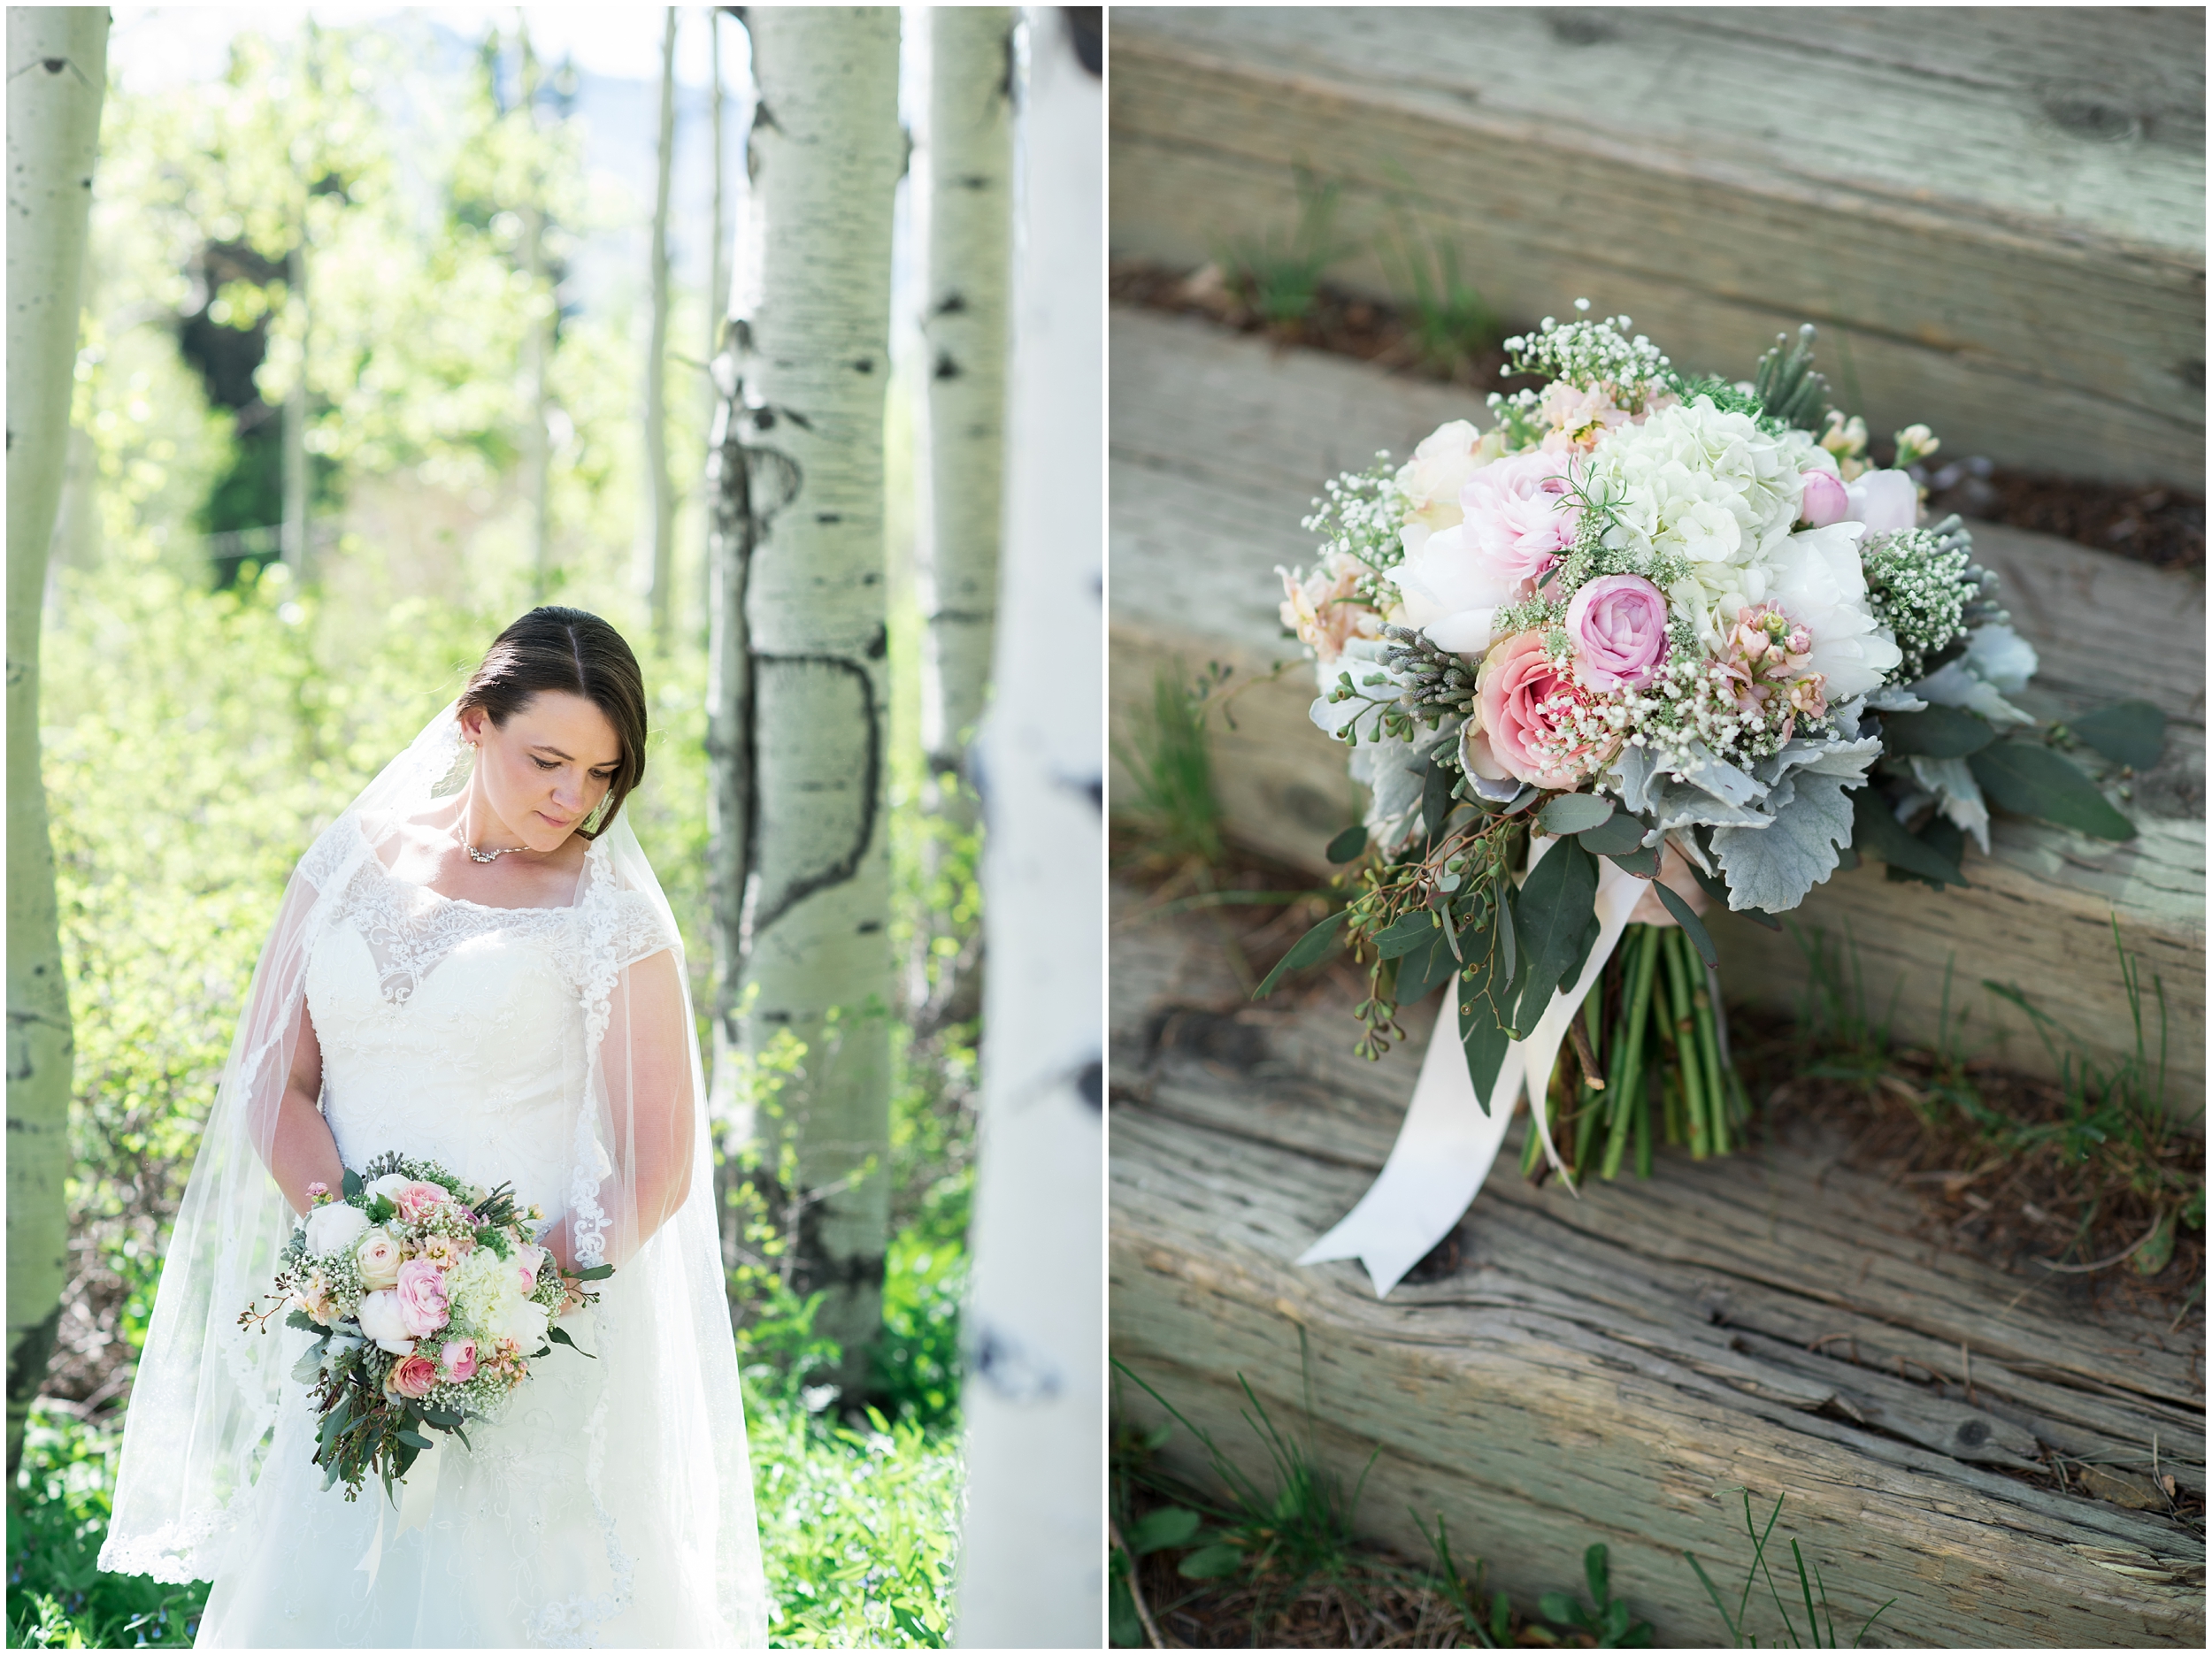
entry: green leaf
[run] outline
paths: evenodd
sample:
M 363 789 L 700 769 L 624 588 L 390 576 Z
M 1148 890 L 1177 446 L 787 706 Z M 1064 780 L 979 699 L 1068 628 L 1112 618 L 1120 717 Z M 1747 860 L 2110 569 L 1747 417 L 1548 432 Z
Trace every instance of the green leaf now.
M 2138 770 L 2148 770 L 2156 764 L 2163 749 L 2166 721 L 2162 711 L 2147 701 L 2132 700 L 2112 704 L 2067 722 L 2072 733 L 2106 757 Z
M 1502 993 L 1509 993 L 1519 975 L 1518 946 L 1517 931 L 1514 918 L 1514 897 L 1517 894 L 1509 883 L 1502 882 L 1498 893 L 1497 933 L 1503 977 L 1500 987 Z
M 611 1278 L 615 1272 L 613 1266 L 605 1264 L 601 1264 L 575 1271 L 572 1273 L 576 1279 L 586 1282 L 594 1282 Z
M 1240 1573 L 1244 1567 L 1245 1554 L 1240 1547 L 1225 1544 L 1216 1544 L 1194 1552 L 1183 1559 L 1178 1567 L 1178 1574 L 1185 1578 L 1198 1580 L 1224 1579 Z
M 1601 824 L 1591 829 L 1580 831 L 1578 837 L 1584 848 L 1594 854 L 1618 857 L 1634 851 L 1650 829 L 1650 824 L 1628 811 L 1617 811 Z
M 1284 974 L 1319 962 L 1333 946 L 1335 929 L 1342 923 L 1348 910 L 1339 910 L 1311 928 L 1297 941 L 1254 992 L 1254 1000 L 1266 997 Z
M 1569 1594 L 1563 1591 L 1550 1591 L 1540 1595 L 1538 1604 L 1539 1613 L 1548 1621 L 1564 1625 L 1578 1625 L 1581 1619 L 1580 1606 Z
M 1457 781 L 1457 774 L 1432 760 L 1425 774 L 1421 814 L 1426 838 L 1432 841 L 1435 839 L 1452 808 L 1454 789 Z
M 1662 862 L 1660 850 L 1655 847 L 1611 855 L 1609 859 L 1624 870 L 1640 878 L 1656 879 Z
M 2078 766 L 2049 747 L 2032 742 L 2007 739 L 1970 756 L 1968 762 L 1990 802 L 2017 814 L 2038 817 L 2096 837 L 2118 840 L 2135 836 L 2136 827 L 2109 804 L 2093 781 Z
M 1916 712 L 1886 714 L 1882 725 L 1886 747 L 1895 754 L 1938 758 L 1965 757 L 1990 745 L 1996 733 L 1986 719 L 1962 709 L 1937 704 Z
M 296 1309 L 288 1314 L 285 1319 L 286 1326 L 326 1336 L 327 1329 L 301 1310 Z
M 1717 951 L 1701 919 L 1687 901 L 1663 882 L 1655 882 L 1653 886 L 1662 904 L 1675 919 L 1708 967 L 1717 969 L 1719 964 Z
M 1613 802 L 1601 795 L 1590 793 L 1567 793 L 1552 798 L 1538 813 L 1538 821 L 1545 831 L 1556 835 L 1586 833 L 1600 828 L 1616 815 Z
M 1587 1547 L 1585 1556 L 1586 1580 L 1594 1603 L 1602 1612 L 1610 1602 L 1607 1549 L 1601 1542 Z
M 1440 985 L 1451 979 L 1460 969 L 1460 961 L 1455 956 L 1445 930 L 1440 926 L 1432 931 L 1433 941 L 1425 947 L 1412 950 L 1397 962 L 1395 997 L 1400 1007 L 1409 1007 L 1421 1001 Z
M 1896 867 L 1941 885 L 1967 885 L 1956 862 L 1946 862 L 1931 847 L 1908 831 L 1898 821 L 1878 790 L 1870 785 L 1853 792 L 1854 847 Z
M 1485 1115 L 1490 1113 L 1491 1096 L 1510 1043 L 1510 1036 L 1501 1023 L 1492 1004 L 1479 983 L 1457 985 L 1461 1038 L 1471 1080 Z
M 1126 1538 L 1129 1549 L 1138 1556 L 1190 1544 L 1201 1523 L 1200 1513 L 1184 1507 L 1165 1506 L 1148 1513 L 1129 1529 Z
M 360 1195 L 365 1186 L 364 1181 L 357 1173 L 350 1169 L 345 1169 L 342 1174 L 342 1192 L 344 1199 L 349 1201 Z
M 1147 1639 L 1141 1619 L 1137 1613 L 1128 1581 L 1118 1575 L 1112 1582 L 1110 1596 L 1109 1630 L 1110 1645 L 1118 1648 L 1142 1648 L 1147 1646 Z
M 396 1440 L 419 1451 L 431 1449 L 434 1445 L 432 1440 L 414 1431 L 408 1429 L 400 1429 L 395 1433 Z
M 1515 899 L 1525 961 L 1525 975 L 1517 993 L 1513 1025 L 1517 1031 L 1531 1027 L 1557 986 L 1593 916 L 1597 881 L 1596 863 L 1576 839 L 1563 839 L 1555 843 L 1523 883 Z
M 2173 1210 L 2168 1209 L 2159 1214 L 2148 1237 L 2138 1248 L 2131 1262 L 2133 1269 L 2146 1277 L 2159 1275 L 2170 1261 L 2174 1252 L 2177 1226 Z
M 1348 863 L 1358 858 L 1365 850 L 1368 840 L 1367 830 L 1363 824 L 1355 824 L 1342 831 L 1329 842 L 1325 851 L 1326 860 L 1334 864 Z
M 1439 931 L 1430 909 L 1421 908 L 1402 917 L 1376 935 L 1374 940 L 1379 957 L 1386 960 L 1396 958 L 1428 943 Z
M 319 1371 L 323 1348 L 319 1344 L 305 1352 L 294 1367 L 290 1376 L 297 1383 L 307 1385 L 312 1383 Z

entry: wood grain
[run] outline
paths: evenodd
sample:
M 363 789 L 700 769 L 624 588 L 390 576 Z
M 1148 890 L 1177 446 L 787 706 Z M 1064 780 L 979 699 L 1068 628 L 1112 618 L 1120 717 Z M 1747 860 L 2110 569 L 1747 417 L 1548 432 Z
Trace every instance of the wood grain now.
M 1807 941 L 1842 966 L 1855 951 L 1868 1013 L 1908 1041 L 1935 1041 L 1946 1015 L 1967 1018 L 1953 1036 L 2029 1073 L 2054 1073 L 2053 1061 L 2022 1013 L 1983 987 L 1985 979 L 2015 985 L 2106 1063 L 2131 1050 L 2133 1031 L 2111 926 L 2165 994 L 2170 1100 L 2185 1117 L 2200 1107 L 2204 1091 L 2204 603 L 2202 581 L 2023 532 L 1977 525 L 1977 555 L 2001 574 L 2006 603 L 2042 657 L 2028 708 L 2048 717 L 2135 695 L 2154 701 L 2170 720 L 2166 757 L 2130 785 L 2139 838 L 2116 845 L 2026 821 L 2000 820 L 1989 857 L 1970 850 L 1964 892 L 1894 885 L 1872 863 L 1818 886 L 1793 917 Z M 1314 540 L 1299 525 L 1323 479 L 1385 448 L 1402 455 L 1438 423 L 1470 412 L 1464 395 L 1315 352 L 1281 351 L 1189 319 L 1117 309 L 1110 329 L 1110 510 L 1111 701 L 1124 738 L 1141 719 L 1156 674 L 1229 663 L 1238 691 L 1214 739 L 1218 792 L 1234 835 L 1271 855 L 1323 872 L 1322 847 L 1361 808 L 1340 749 L 1310 725 L 1311 673 L 1279 622 L 1274 567 L 1309 561 Z M 1795 939 L 1726 916 L 1715 926 L 1732 993 L 1783 1010 L 1800 1005 L 1812 978 L 1807 950 Z M 2155 1000 L 2146 1013 L 2152 1056 L 2159 1042 Z
M 1379 294 L 1398 287 L 1376 249 L 1395 238 L 1448 243 L 1491 304 L 1523 318 L 1561 311 L 1575 295 L 1631 315 L 1686 364 L 1740 373 L 1780 326 L 1820 322 L 1845 399 L 1879 431 L 1924 418 L 1959 452 L 2069 473 L 2201 484 L 2203 320 L 2202 17 L 2199 11 L 1892 11 L 1640 10 L 1188 9 L 1117 12 L 1110 105 L 1113 249 L 1194 265 L 1239 244 L 1284 240 L 1298 219 L 1297 166 L 1338 184 L 1336 280 Z
M 1115 1353 L 1254 1473 L 1262 1468 L 1235 1376 L 1350 1485 L 1373 1453 L 1357 1526 L 1415 1557 L 1426 1554 L 1413 1522 L 1439 1515 L 1517 1598 L 1571 1582 L 1583 1547 L 1606 1540 L 1617 1584 L 1668 1644 L 1722 1641 L 1723 1629 L 1679 1553 L 1693 1549 L 1724 1581 L 1745 1553 L 1736 1488 L 1789 1496 L 1785 1517 L 1850 1620 L 1894 1595 L 1873 1644 L 2066 1646 L 2191 1645 L 2202 1640 L 2202 1543 L 2180 1524 L 2016 1475 L 2055 1452 L 2135 1475 L 2157 1465 L 2190 1490 L 2203 1488 L 2201 1320 L 2178 1338 L 2155 1320 L 2088 1314 L 2059 1289 L 1928 1248 L 1909 1199 L 1836 1163 L 1834 1145 L 1809 1133 L 1747 1156 L 1701 1165 L 1665 1152 L 1654 1179 L 1568 1193 L 1524 1184 L 1506 1158 L 1458 1230 L 1459 1263 L 1378 1301 L 1354 1264 L 1299 1269 L 1288 1261 L 1356 1199 L 1387 1153 L 1422 1054 L 1418 1038 L 1377 1065 L 1345 1057 L 1349 995 L 1324 985 L 1296 1006 L 1250 1008 L 1202 920 L 1144 917 L 1141 900 L 1118 890 L 1111 960 L 1111 1323 Z M 1179 1432 L 1165 1452 L 1180 1470 L 1203 1475 L 1197 1446 Z M 1157 1406 L 1125 1383 L 1118 1404 L 1149 1421 Z

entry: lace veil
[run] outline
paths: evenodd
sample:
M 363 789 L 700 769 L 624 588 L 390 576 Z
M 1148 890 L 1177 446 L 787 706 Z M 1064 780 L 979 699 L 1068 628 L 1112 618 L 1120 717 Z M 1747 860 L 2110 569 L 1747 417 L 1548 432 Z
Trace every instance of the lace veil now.
M 741 1645 L 764 1644 L 765 1607 L 738 1373 L 718 1237 L 705 1095 L 679 933 L 664 896 L 624 815 L 591 844 L 574 895 L 573 937 L 563 942 L 563 978 L 582 1008 L 583 1060 L 568 1067 L 565 1200 L 548 1214 L 566 1228 L 575 1263 L 614 1265 L 594 1329 L 606 1405 L 596 1411 L 589 1456 L 594 1478 L 618 1474 L 627 1490 L 649 1490 L 649 1515 L 623 1544 L 633 1556 L 675 1550 L 682 1579 L 711 1582 L 723 1635 Z M 101 1568 L 176 1582 L 214 1578 L 267 1451 L 292 1359 L 288 1341 L 241 1329 L 238 1313 L 267 1287 L 294 1215 L 267 1168 L 273 1129 L 305 1018 L 305 979 L 312 947 L 372 855 L 391 866 L 398 827 L 465 786 L 472 758 L 449 704 L 317 839 L 293 871 L 251 983 L 170 1245 L 127 1417 L 119 1477 Z

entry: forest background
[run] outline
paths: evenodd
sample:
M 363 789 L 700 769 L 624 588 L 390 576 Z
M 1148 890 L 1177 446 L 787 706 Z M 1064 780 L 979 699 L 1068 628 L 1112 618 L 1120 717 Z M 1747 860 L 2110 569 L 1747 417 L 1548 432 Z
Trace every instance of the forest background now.
M 8 1642 L 21 1647 L 188 1643 L 204 1591 L 96 1572 L 124 1411 L 165 1243 L 251 967 L 299 850 L 447 700 L 498 628 L 541 597 L 604 614 L 639 646 L 653 700 L 650 762 L 633 816 L 685 932 L 696 1006 L 707 1005 L 707 437 L 729 231 L 741 211 L 749 90 L 743 29 L 722 19 L 719 119 L 707 11 L 684 11 L 672 41 L 670 119 L 660 118 L 664 11 L 583 13 L 530 8 L 527 45 L 512 11 L 394 12 L 318 24 L 303 13 L 117 11 L 94 196 L 69 464 L 45 602 L 42 727 L 64 952 L 76 1028 L 69 1273 L 53 1360 L 29 1418 L 9 1512 Z M 893 1222 L 883 1317 L 864 1397 L 816 1383 L 826 1360 L 775 1225 L 741 1211 L 729 1236 L 754 1462 L 778 1642 L 872 1645 L 946 1641 L 961 1499 L 956 1316 L 965 1274 L 978 1028 L 972 998 L 948 994 L 978 928 L 975 837 L 930 810 L 920 739 L 914 472 L 920 303 L 910 183 L 899 186 L 886 448 L 893 693 L 891 848 L 902 1005 L 894 1008 Z M 656 509 L 646 435 L 655 336 L 664 338 L 666 515 Z M 668 169 L 666 308 L 655 318 L 652 222 L 659 168 Z M 764 1069 L 735 1104 L 770 1107 L 786 1070 Z M 747 1189 L 733 1132 L 717 1176 L 733 1195 Z

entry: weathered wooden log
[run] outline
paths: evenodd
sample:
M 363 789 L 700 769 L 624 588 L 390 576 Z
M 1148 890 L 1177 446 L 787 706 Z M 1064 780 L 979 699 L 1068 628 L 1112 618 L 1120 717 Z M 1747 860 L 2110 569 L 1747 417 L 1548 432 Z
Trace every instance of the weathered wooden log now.
M 1927 419 L 1957 452 L 2073 474 L 2202 484 L 2204 289 L 2203 12 L 2185 8 L 1847 11 L 1802 8 L 1562 10 L 1489 8 L 1125 9 L 1113 18 L 1110 241 L 1114 250 L 1193 265 L 1263 239 L 1281 246 L 1299 221 L 1298 167 L 1339 187 L 1330 237 L 1346 251 L 1332 275 L 1380 295 L 1399 287 L 1379 254 L 1394 241 L 1454 248 L 1460 272 L 1509 315 L 1532 319 L 1586 295 L 1601 313 L 1625 311 L 1686 365 L 1721 371 L 1749 361 L 1781 328 L 1811 318 L 1828 330 L 1830 372 L 1878 432 Z
M 1783 1524 L 1823 1572 L 1842 1635 L 1890 1597 L 1872 1644 L 2195 1647 L 2202 1639 L 2202 1540 L 2170 1516 L 2116 1504 L 2170 1475 L 2184 1495 L 2204 1490 L 2201 1316 L 2177 1334 L 2160 1320 L 2087 1308 L 2079 1279 L 2014 1274 L 1928 1243 L 1912 1198 L 1839 1162 L 1837 1145 L 1808 1128 L 1739 1156 L 1702 1164 L 1665 1151 L 1651 1180 L 1532 1189 L 1505 1157 L 1455 1235 L 1456 1263 L 1425 1269 L 1381 1302 L 1354 1263 L 1298 1268 L 1289 1261 L 1351 1205 L 1381 1164 L 1409 1095 L 1426 1031 L 1374 1065 L 1348 1056 L 1350 988 L 1331 982 L 1253 1008 L 1202 917 L 1144 918 L 1141 899 L 1117 892 L 1111 968 L 1111 1337 L 1116 1354 L 1266 1485 L 1263 1453 L 1240 1412 L 1240 1374 L 1273 1420 L 1351 1487 L 1373 1455 L 1356 1516 L 1360 1533 L 1425 1557 L 1415 1523 L 1436 1519 L 1517 1598 L 1572 1583 L 1584 1546 L 1607 1542 L 1616 1585 L 1667 1645 L 1724 1641 L 1722 1625 L 1680 1553 L 1692 1550 L 1724 1582 L 1747 1562 L 1739 1487 L 1765 1508 L 1786 1494 Z M 1176 1470 L 1207 1480 L 1198 1445 L 1179 1431 L 1164 1452 Z M 1139 1421 L 1162 1418 L 1157 1405 L 1125 1381 L 1117 1401 Z
M 2153 701 L 2170 719 L 2166 757 L 2120 801 L 2141 833 L 2120 845 L 2022 820 L 1997 821 L 1989 857 L 1969 849 L 1963 892 L 1896 884 L 1874 862 L 1829 879 L 1793 917 L 1807 939 L 1817 931 L 1846 980 L 1863 983 L 1867 1015 L 1905 1040 L 1984 1046 L 2022 1071 L 2055 1072 L 2028 1018 L 1981 985 L 1986 979 L 2015 985 L 2101 1062 L 2118 1061 L 2135 1036 L 2111 929 L 2163 989 L 2170 1104 L 2183 1117 L 2197 1116 L 2204 1098 L 2204 602 L 2201 579 L 2101 555 L 2048 536 L 1972 525 L 1977 556 L 2002 575 L 2004 601 L 2043 660 L 2025 705 L 2048 717 L 2132 696 Z M 1400 456 L 1441 421 L 1471 412 L 1467 393 L 1395 378 L 1359 362 L 1304 351 L 1282 351 L 1192 320 L 1122 308 L 1112 316 L 1110 443 L 1112 698 L 1124 731 L 1140 724 L 1156 674 L 1224 662 L 1240 684 L 1215 739 L 1216 775 L 1231 831 L 1258 850 L 1320 871 L 1327 839 L 1360 813 L 1341 750 L 1310 725 L 1313 676 L 1279 621 L 1274 566 L 1310 562 L 1314 539 L 1299 526 L 1321 481 L 1387 448 Z M 1802 1002 L 1813 972 L 1795 938 L 1725 916 L 1714 928 L 1731 993 L 1786 1011 Z M 2158 1004 L 2145 1009 L 2150 1055 L 2158 1054 Z

